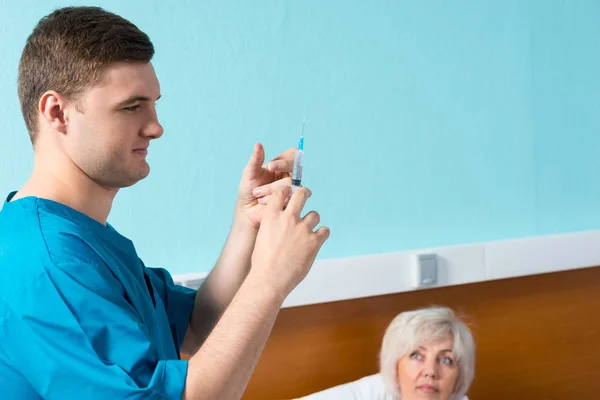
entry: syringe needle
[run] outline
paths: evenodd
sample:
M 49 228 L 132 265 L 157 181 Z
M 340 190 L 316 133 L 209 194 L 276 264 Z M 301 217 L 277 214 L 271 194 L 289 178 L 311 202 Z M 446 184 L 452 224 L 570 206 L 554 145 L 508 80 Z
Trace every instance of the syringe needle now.
M 306 117 L 303 118 L 302 132 L 301 136 L 303 136 L 304 132 L 305 123 L 306 121 Z

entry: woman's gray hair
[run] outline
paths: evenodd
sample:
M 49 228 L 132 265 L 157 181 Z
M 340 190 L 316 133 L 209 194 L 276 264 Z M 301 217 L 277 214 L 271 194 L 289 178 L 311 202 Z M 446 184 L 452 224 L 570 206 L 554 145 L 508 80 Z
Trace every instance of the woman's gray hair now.
M 438 342 L 450 336 L 453 341 L 453 353 L 457 360 L 459 371 L 453 399 L 461 399 L 467 392 L 474 378 L 475 358 L 475 344 L 471 333 L 466 324 L 459 320 L 451 309 L 444 307 L 430 307 L 411 311 L 404 312 L 395 317 L 388 327 L 384 336 L 380 356 L 380 370 L 387 392 L 395 398 L 400 399 L 401 395 L 397 380 L 397 365 L 400 359 L 423 345 Z

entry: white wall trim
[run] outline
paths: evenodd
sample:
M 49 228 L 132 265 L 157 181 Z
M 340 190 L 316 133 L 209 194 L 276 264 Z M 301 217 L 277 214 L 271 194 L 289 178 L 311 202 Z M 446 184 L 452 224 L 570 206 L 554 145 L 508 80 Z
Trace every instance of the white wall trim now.
M 290 307 L 419 290 L 412 287 L 412 268 L 414 256 L 423 253 L 436 253 L 438 261 L 438 283 L 431 287 L 439 287 L 553 272 L 596 266 L 600 266 L 600 230 L 545 236 L 449 247 L 445 247 L 316 261 L 308 276 L 287 298 L 283 306 Z M 173 276 L 176 283 L 197 289 L 208 273 L 193 273 Z

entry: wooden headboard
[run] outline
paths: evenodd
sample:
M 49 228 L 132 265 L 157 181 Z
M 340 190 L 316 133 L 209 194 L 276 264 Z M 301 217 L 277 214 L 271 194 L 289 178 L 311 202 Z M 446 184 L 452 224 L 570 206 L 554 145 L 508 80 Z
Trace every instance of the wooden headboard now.
M 471 400 L 515 400 L 519 399 L 538 400 L 600 399 L 600 267 L 510 279 L 292 308 L 282 310 L 243 400 L 278 400 L 298 397 L 377 372 L 377 356 L 385 328 L 399 312 L 433 304 L 448 306 L 467 316 L 477 344 L 476 377 L 469 394 Z

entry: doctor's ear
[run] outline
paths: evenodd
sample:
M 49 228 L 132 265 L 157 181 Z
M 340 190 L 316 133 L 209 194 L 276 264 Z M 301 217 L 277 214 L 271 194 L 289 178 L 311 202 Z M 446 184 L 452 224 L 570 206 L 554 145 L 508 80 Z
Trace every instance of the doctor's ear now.
M 44 93 L 40 99 L 38 105 L 38 109 L 41 123 L 49 126 L 57 132 L 66 133 L 67 118 L 66 111 L 69 104 L 68 100 L 55 91 L 51 90 Z

